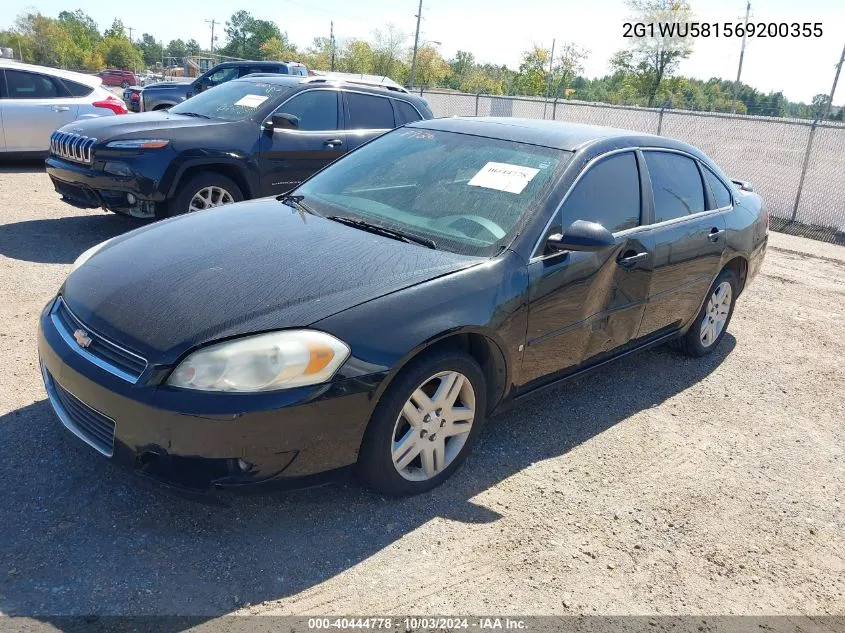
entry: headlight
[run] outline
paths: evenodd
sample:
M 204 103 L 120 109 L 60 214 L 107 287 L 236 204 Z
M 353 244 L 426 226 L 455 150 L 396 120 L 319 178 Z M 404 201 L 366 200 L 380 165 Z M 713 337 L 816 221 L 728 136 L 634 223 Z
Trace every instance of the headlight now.
M 168 140 L 160 139 L 131 139 L 129 140 L 125 140 L 113 141 L 106 144 L 106 148 L 119 149 L 156 149 L 165 147 L 169 142 Z
M 87 261 L 97 252 L 114 239 L 115 238 L 111 238 L 95 245 L 85 251 L 77 257 L 72 266 L 71 271 L 72 273 L 74 271 Z
M 206 347 L 191 354 L 179 364 L 167 381 L 171 386 L 204 391 L 249 392 L 267 391 L 322 383 L 328 381 L 350 354 L 350 349 L 345 343 L 326 333 L 309 330 L 289 330 L 251 336 Z

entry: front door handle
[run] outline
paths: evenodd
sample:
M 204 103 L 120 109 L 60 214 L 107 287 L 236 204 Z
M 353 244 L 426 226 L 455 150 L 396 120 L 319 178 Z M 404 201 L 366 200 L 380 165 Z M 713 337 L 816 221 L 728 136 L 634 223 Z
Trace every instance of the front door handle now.
M 725 229 L 720 229 L 717 227 L 713 227 L 708 235 L 708 239 L 712 242 L 718 242 L 720 236 L 725 233 Z
M 618 259 L 618 264 L 626 268 L 633 268 L 636 264 L 645 260 L 649 257 L 649 252 L 639 252 L 641 253 L 626 254 Z
M 343 141 L 340 139 L 332 139 L 324 142 L 324 145 L 330 148 L 331 148 L 342 145 Z
M 70 110 L 71 109 L 67 106 L 52 106 L 52 110 L 55 112 L 65 112 Z

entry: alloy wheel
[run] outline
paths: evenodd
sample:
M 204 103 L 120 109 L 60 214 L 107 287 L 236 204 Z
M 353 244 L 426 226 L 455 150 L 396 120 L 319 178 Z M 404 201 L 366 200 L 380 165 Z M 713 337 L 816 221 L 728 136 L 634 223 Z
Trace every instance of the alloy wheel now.
M 710 347 L 719 337 L 724 329 L 730 313 L 732 297 L 732 288 L 729 282 L 723 280 L 716 288 L 708 300 L 704 317 L 701 323 L 700 340 L 703 347 Z
M 394 426 L 391 449 L 394 466 L 401 476 L 410 481 L 426 481 L 436 476 L 451 464 L 460 453 L 468 439 L 476 414 L 474 389 L 469 379 L 459 372 L 445 371 L 430 377 L 417 388 L 406 402 Z
M 190 202 L 188 211 L 191 212 L 199 211 L 227 204 L 234 203 L 234 199 L 231 193 L 221 187 L 215 186 L 209 186 L 201 189 L 195 193 Z

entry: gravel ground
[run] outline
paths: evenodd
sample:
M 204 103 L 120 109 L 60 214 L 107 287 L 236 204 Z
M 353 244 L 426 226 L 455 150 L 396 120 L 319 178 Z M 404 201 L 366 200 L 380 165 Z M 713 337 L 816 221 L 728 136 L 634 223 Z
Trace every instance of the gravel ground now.
M 100 211 L 83 212 L 60 203 L 38 163 L 0 166 L 0 483 L 0 612 L 41 618 L 59 614 L 195 614 L 210 618 L 229 613 L 318 614 L 841 614 L 845 613 L 845 473 L 843 421 L 845 417 L 845 249 L 774 234 L 764 270 L 740 301 L 730 331 L 716 354 L 696 361 L 662 348 L 622 360 L 606 370 L 550 391 L 515 410 L 491 420 L 473 454 L 455 477 L 433 493 L 402 500 L 380 498 L 350 480 L 311 490 L 236 497 L 229 508 L 199 505 L 142 485 L 70 436 L 51 413 L 38 372 L 35 337 L 37 315 L 83 249 L 138 224 Z

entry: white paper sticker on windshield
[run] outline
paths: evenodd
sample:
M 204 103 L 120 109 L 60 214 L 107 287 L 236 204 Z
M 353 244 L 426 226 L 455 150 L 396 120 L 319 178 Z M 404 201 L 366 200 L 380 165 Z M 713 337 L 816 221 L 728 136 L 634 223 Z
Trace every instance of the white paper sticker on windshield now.
M 243 106 L 252 108 L 256 108 L 266 101 L 269 97 L 261 95 L 247 94 L 233 105 L 239 106 Z
M 536 175 L 539 169 L 505 163 L 493 162 L 488 162 L 482 169 L 478 171 L 468 183 L 468 185 L 481 187 L 519 194 Z

